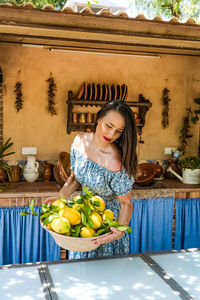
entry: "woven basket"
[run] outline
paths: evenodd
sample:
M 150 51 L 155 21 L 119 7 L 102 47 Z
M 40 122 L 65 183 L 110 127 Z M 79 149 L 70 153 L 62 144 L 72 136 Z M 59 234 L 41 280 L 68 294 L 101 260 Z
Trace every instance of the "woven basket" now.
M 57 164 L 54 166 L 53 170 L 54 176 L 56 180 L 60 185 L 64 185 L 64 184 L 67 180 L 70 175 L 71 172 L 70 167 L 70 154 L 66 152 L 60 152 L 59 155 Z
M 78 251 L 82 252 L 89 251 L 97 249 L 100 245 L 99 244 L 95 244 L 91 241 L 95 238 L 89 238 L 73 237 L 60 234 L 48 229 L 49 228 L 41 223 L 41 226 L 47 231 L 49 232 L 54 239 L 57 244 L 64 249 L 74 251 Z M 101 236 L 104 236 L 108 234 L 108 233 L 105 234 Z

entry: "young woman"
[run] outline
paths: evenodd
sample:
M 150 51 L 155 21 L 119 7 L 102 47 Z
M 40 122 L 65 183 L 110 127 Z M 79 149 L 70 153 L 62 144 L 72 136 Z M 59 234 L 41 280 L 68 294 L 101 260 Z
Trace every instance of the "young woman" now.
M 80 185 L 85 186 L 90 190 L 104 199 L 106 208 L 113 211 L 116 219 L 121 223 L 128 225 L 132 215 L 132 205 L 131 192 L 134 181 L 133 177 L 136 173 L 137 161 L 136 149 L 137 139 L 135 119 L 131 109 L 126 103 L 117 100 L 113 100 L 102 107 L 97 114 L 94 133 L 83 133 L 78 135 L 75 139 L 71 147 L 71 167 L 72 173 L 68 180 L 59 192 L 59 196 L 67 197 L 77 189 Z M 91 258 L 103 256 L 108 256 L 129 253 L 129 237 L 127 233 L 123 233 L 115 228 L 111 228 L 112 232 L 104 237 L 99 236 L 94 239 L 94 243 L 101 244 L 97 249 L 90 252 L 77 252 L 69 251 L 69 259 L 84 258 Z

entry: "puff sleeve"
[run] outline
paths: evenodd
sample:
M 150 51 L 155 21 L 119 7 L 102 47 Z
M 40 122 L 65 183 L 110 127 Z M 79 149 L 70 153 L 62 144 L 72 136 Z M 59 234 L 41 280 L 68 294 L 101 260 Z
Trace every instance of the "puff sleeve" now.
M 115 173 L 110 183 L 110 186 L 113 191 L 114 191 L 117 196 L 122 196 L 128 194 L 132 189 L 132 187 L 134 183 L 134 178 L 129 176 L 125 169 L 120 172 Z

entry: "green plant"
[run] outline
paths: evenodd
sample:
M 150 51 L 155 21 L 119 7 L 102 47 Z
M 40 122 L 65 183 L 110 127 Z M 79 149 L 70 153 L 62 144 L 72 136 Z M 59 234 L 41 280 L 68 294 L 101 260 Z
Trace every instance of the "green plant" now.
M 181 160 L 181 164 L 182 168 L 186 168 L 194 170 L 195 169 L 200 169 L 200 159 L 199 157 L 191 156 L 187 156 L 189 157 L 185 157 Z
M 180 147 L 177 149 L 184 155 L 185 153 L 185 149 L 188 143 L 187 144 L 187 139 L 191 138 L 193 136 L 190 132 L 191 127 L 190 124 L 192 114 L 192 110 L 189 108 L 188 107 L 186 116 L 185 116 L 183 121 L 183 125 L 180 131 L 180 137 L 179 135 L 180 143 Z
M 0 167 L 1 167 L 5 170 L 8 177 L 10 180 L 10 169 L 9 165 L 2 159 L 5 158 L 7 156 L 14 154 L 16 152 L 13 152 L 5 153 L 7 149 L 8 150 L 13 144 L 13 142 L 10 142 L 11 138 L 7 138 L 9 139 L 1 146 L 0 147 Z

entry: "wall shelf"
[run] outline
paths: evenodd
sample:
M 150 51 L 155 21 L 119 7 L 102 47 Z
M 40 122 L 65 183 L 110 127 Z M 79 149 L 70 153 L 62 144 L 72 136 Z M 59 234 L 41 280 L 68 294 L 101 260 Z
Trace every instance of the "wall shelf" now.
M 94 123 L 73 123 L 72 119 L 72 115 L 74 107 L 77 106 L 96 106 L 96 107 L 100 106 L 100 107 L 105 105 L 105 104 L 109 102 L 110 101 L 98 100 L 97 101 L 91 100 L 77 100 L 72 91 L 68 91 L 68 99 L 66 102 L 67 106 L 68 104 L 67 125 L 67 133 L 69 134 L 72 132 L 80 131 L 84 132 L 88 130 L 93 131 L 94 129 Z M 138 119 L 139 119 L 141 123 L 137 125 L 137 129 L 138 135 L 140 136 L 140 140 L 142 143 L 141 139 L 142 131 L 145 124 L 145 120 L 147 111 L 149 110 L 152 105 L 152 104 L 149 100 L 145 99 L 143 95 L 139 93 L 138 100 L 139 101 L 124 101 L 131 107 L 137 107 L 138 109 Z M 87 113 L 87 108 L 86 111 Z

